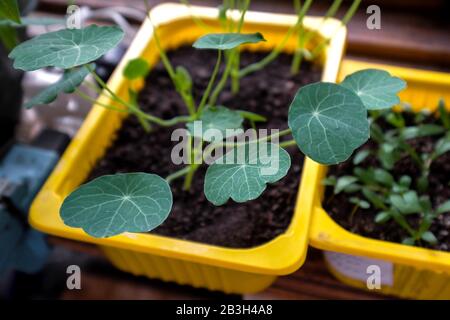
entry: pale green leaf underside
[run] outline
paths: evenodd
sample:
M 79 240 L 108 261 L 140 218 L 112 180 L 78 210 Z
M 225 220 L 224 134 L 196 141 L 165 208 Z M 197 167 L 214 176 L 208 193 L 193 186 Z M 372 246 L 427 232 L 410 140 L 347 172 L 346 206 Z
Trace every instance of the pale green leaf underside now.
M 82 67 L 70 71 L 66 71 L 59 81 L 49 86 L 24 104 L 24 108 L 32 108 L 33 106 L 40 105 L 48 104 L 54 101 L 60 93 L 70 93 L 74 91 L 84 80 L 89 73 L 88 69 L 84 67 Z
M 371 69 L 366 69 L 353 73 L 345 78 L 341 85 L 355 92 L 361 99 L 367 109 L 372 110 L 389 108 L 399 103 L 400 101 L 397 95 L 399 91 L 403 90 L 406 86 L 406 82 L 399 78 L 391 76 L 389 73 L 383 70 Z
M 172 206 L 172 193 L 166 180 L 154 174 L 140 173 L 129 173 L 125 174 L 107 175 L 93 180 L 81 186 L 73 192 L 64 200 L 60 212 L 61 217 L 66 225 L 81 228 L 90 235 L 99 238 L 113 236 L 125 232 L 147 232 L 157 227 L 167 218 Z
M 206 49 L 227 50 L 235 48 L 242 44 L 253 43 L 257 43 L 262 41 L 266 41 L 261 33 L 246 34 L 236 33 L 223 33 L 221 34 L 208 34 L 199 38 L 193 45 L 194 48 L 201 49 Z
M 290 156 L 286 151 L 275 144 L 267 143 L 261 143 L 260 146 L 265 145 L 267 152 L 259 152 L 260 148 L 256 148 L 256 143 L 249 144 L 238 146 L 208 167 L 205 178 L 204 187 L 204 192 L 207 199 L 215 205 L 221 205 L 227 202 L 229 198 L 239 203 L 255 199 L 261 195 L 266 188 L 266 183 L 273 183 L 284 177 L 287 173 L 291 163 Z M 236 155 L 241 153 L 245 151 L 244 155 L 241 159 Z M 229 163 L 226 158 L 234 160 L 233 163 Z
M 369 123 L 367 117 L 367 111 L 358 96 L 350 90 L 333 83 L 316 83 L 301 88 L 297 93 L 289 109 L 288 122 L 289 126 L 292 130 L 295 141 L 303 153 L 315 161 L 324 164 L 337 164 L 349 158 L 353 151 L 365 142 L 369 136 Z
M 242 129 L 243 118 L 241 114 L 237 111 L 231 110 L 223 106 L 219 106 L 214 108 L 209 108 L 203 112 L 200 118 L 200 121 L 196 121 L 199 125 L 201 120 L 201 125 L 202 130 L 194 130 L 195 122 L 191 122 L 186 124 L 187 127 L 191 135 L 201 138 L 206 141 L 211 142 L 213 138 L 214 131 L 217 130 L 222 134 L 223 138 L 227 138 L 234 135 L 230 130 L 228 133 L 226 129 Z M 214 128 L 215 130 L 209 130 Z M 237 133 L 239 131 L 234 131 Z
M 65 29 L 40 35 L 36 37 L 24 42 L 18 46 L 8 56 L 14 60 L 14 68 L 26 71 L 31 71 L 46 67 L 55 67 L 67 69 L 82 65 L 96 60 L 119 43 L 123 37 L 124 33 L 119 27 L 92 25 L 82 29 Z

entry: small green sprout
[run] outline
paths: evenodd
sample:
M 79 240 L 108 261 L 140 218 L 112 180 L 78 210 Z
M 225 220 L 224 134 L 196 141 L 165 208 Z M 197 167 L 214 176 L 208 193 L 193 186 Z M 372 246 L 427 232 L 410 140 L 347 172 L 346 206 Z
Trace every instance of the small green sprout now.
M 352 160 L 354 165 L 353 175 L 329 176 L 323 180 L 322 184 L 332 188 L 334 195 L 344 192 L 350 195 L 348 201 L 354 205 L 351 217 L 360 209 L 363 214 L 365 209 L 373 208 L 378 211 L 374 218 L 375 223 L 382 224 L 392 220 L 410 235 L 403 239 L 402 243 L 409 245 L 414 245 L 423 241 L 432 245 L 436 244 L 438 240 L 430 229 L 432 223 L 441 214 L 450 212 L 450 199 L 434 208 L 428 195 L 430 167 L 434 161 L 444 154 L 450 151 L 450 136 L 445 126 L 450 119 L 449 114 L 445 109 L 443 101 L 441 101 L 438 110 L 439 124 L 424 124 L 425 117 L 416 115 L 413 117 L 413 112 L 372 111 L 371 122 L 372 137 L 376 143 L 376 147 L 372 149 L 363 148 L 354 155 Z M 419 176 L 414 179 L 407 175 L 402 175 L 396 180 L 392 172 L 397 162 L 409 156 L 420 170 Z M 431 152 L 421 154 L 410 145 L 409 140 L 414 139 L 434 136 L 439 136 Z M 370 156 L 375 156 L 381 167 L 363 167 L 365 160 Z M 373 119 L 384 121 L 394 127 L 383 132 L 381 128 Z M 411 215 L 418 216 L 420 221 L 415 228 L 406 218 Z M 414 125 L 407 126 L 405 116 L 414 118 Z

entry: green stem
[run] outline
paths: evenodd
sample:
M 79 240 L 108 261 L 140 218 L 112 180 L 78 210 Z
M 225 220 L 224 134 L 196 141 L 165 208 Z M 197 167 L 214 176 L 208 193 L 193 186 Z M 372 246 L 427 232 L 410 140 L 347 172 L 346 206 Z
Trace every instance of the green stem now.
M 210 155 L 212 151 L 219 147 L 236 147 L 250 143 L 260 143 L 262 142 L 271 140 L 275 138 L 284 136 L 292 133 L 292 131 L 290 128 L 283 130 L 268 136 L 262 137 L 264 138 L 255 139 L 250 141 L 240 142 L 238 143 L 222 141 L 208 145 L 205 150 L 204 154 L 206 155 Z
M 211 28 L 202 21 L 198 16 L 194 15 L 191 14 L 191 17 L 195 24 L 199 27 L 203 29 L 208 32 L 212 31 L 211 30 Z M 191 9 L 191 5 L 189 1 L 187 0 L 180 0 L 181 3 L 188 7 L 189 11 Z
M 238 49 L 234 49 L 237 51 L 233 67 L 233 69 L 231 72 L 231 86 L 232 92 L 233 94 L 237 94 L 239 92 L 240 84 L 239 72 L 240 66 L 240 51 L 239 53 Z
M 300 71 L 300 66 L 303 54 L 303 50 L 304 44 L 308 43 L 303 39 L 304 37 L 304 33 L 303 20 L 312 2 L 313 1 L 310 2 L 306 1 L 303 7 L 301 7 L 299 2 L 296 6 L 298 6 L 297 10 L 299 10 L 298 13 L 298 21 L 299 29 L 297 39 L 297 47 L 294 53 L 294 56 L 292 62 L 291 68 L 291 72 L 292 74 L 296 74 Z
M 218 54 L 217 61 L 215 66 L 208 84 L 203 95 L 200 103 L 197 109 L 196 115 L 197 119 L 201 115 L 211 91 L 216 78 L 220 68 L 222 54 L 222 50 L 218 50 Z
M 86 66 L 93 76 L 99 85 L 108 92 L 113 100 L 119 103 L 128 108 L 129 112 L 137 116 L 155 123 L 161 126 L 171 126 L 181 122 L 188 122 L 193 120 L 193 116 L 182 116 L 171 118 L 173 119 L 165 120 L 160 118 L 146 113 L 139 109 L 139 107 L 124 100 L 115 94 L 99 76 L 88 66 Z
M 361 0 L 354 0 L 352 4 L 346 13 L 341 21 L 341 27 L 346 26 L 348 22 L 349 22 L 356 12 L 361 2 Z M 326 39 L 325 39 L 313 50 L 312 55 L 312 59 L 313 59 L 319 54 L 320 54 L 325 47 L 334 36 L 339 30 L 341 28 L 337 28 L 332 36 Z
M 267 65 L 277 58 L 284 48 L 287 42 L 290 38 L 293 33 L 299 26 L 302 23 L 303 17 L 299 15 L 296 24 L 290 28 L 283 39 L 278 46 L 273 49 L 266 57 L 259 61 L 255 63 L 251 64 L 244 68 L 239 71 L 239 76 L 240 78 L 244 77 L 253 72 L 258 71 L 262 69 Z M 313 0 L 306 0 L 304 5 L 301 10 L 306 13 L 310 6 Z
M 192 154 L 189 155 L 191 159 L 192 163 L 189 167 L 190 169 L 186 176 L 184 181 L 183 188 L 185 190 L 190 190 L 195 173 L 200 166 L 201 162 L 199 163 L 196 162 L 197 156 L 199 152 L 202 152 L 203 141 L 200 141 L 199 145 L 193 150 Z
M 166 180 L 169 184 L 174 180 L 187 174 L 190 170 L 190 166 L 187 166 L 182 169 L 175 172 L 171 174 L 166 177 Z
M 294 53 L 294 54 L 291 66 L 291 73 L 294 75 L 299 73 L 300 68 L 303 55 L 303 54 L 302 50 L 304 45 L 303 36 L 303 28 L 300 28 L 297 43 L 297 47 Z
M 233 94 L 237 94 L 239 92 L 240 84 L 239 72 L 240 66 L 240 53 L 239 48 L 236 48 L 231 51 L 233 51 L 234 59 L 231 72 L 230 71 L 231 81 L 231 89 Z M 250 4 L 250 0 L 244 0 L 243 3 L 241 10 L 242 12 L 238 23 L 236 32 L 240 34 L 244 23 L 245 16 Z
M 323 25 L 328 19 L 336 14 L 341 4 L 342 4 L 342 0 L 334 0 L 334 1 L 330 7 L 327 11 L 318 28 L 320 30 Z M 316 33 L 311 30 L 308 30 L 304 36 L 304 38 L 303 43 L 306 44 L 310 41 L 313 35 Z
M 102 103 L 95 99 L 89 96 L 80 90 L 81 89 L 76 88 L 75 91 L 77 95 L 89 102 L 100 106 L 105 108 L 111 110 L 118 112 L 126 113 L 129 112 L 125 109 L 122 109 L 115 106 L 109 105 Z
M 221 78 L 212 93 L 209 100 L 208 104 L 213 106 L 216 102 L 219 95 L 223 89 L 226 84 L 227 80 L 232 68 L 234 61 L 236 53 L 236 51 L 231 51 L 233 52 L 230 52 L 228 60 Z
M 294 140 L 289 140 L 287 141 L 282 142 L 278 145 L 282 148 L 288 147 L 291 146 L 297 145 L 296 141 Z
M 195 104 L 192 95 L 180 89 L 180 84 L 177 79 L 175 71 L 166 53 L 161 44 L 159 36 L 157 32 L 157 29 L 153 23 L 150 14 L 150 7 L 147 0 L 144 1 L 146 8 L 147 14 L 147 18 L 148 18 L 153 27 L 153 37 L 155 41 L 155 44 L 160 55 L 163 64 L 177 91 L 185 104 L 190 115 L 195 115 Z

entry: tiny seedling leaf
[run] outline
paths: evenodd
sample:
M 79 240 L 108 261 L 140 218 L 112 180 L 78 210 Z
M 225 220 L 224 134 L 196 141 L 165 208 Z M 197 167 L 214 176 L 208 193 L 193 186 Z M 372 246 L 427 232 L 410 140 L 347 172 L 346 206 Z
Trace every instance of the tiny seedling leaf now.
M 386 222 L 390 220 L 391 218 L 391 214 L 390 216 L 389 212 L 383 211 L 376 214 L 374 221 L 376 221 L 374 222 L 381 224 Z
M 347 159 L 353 151 L 365 142 L 369 136 L 369 122 L 367 118 L 367 111 L 358 96 L 350 90 L 332 83 L 317 83 L 302 87 L 297 93 L 289 109 L 288 123 L 293 132 L 294 139 L 302 152 L 315 161 L 324 164 L 337 164 Z
M 370 154 L 370 150 L 369 149 L 365 149 L 356 153 L 354 157 L 353 158 L 353 164 L 356 165 L 357 165 L 363 162 Z
M 32 98 L 24 104 L 24 108 L 32 108 L 33 106 L 40 105 L 48 104 L 54 101 L 60 93 L 70 93 L 74 91 L 84 80 L 89 73 L 88 67 L 81 67 L 70 71 L 66 71 L 59 81 L 51 85 Z M 90 67 L 93 68 L 93 66 Z
M 26 71 L 31 71 L 46 67 L 55 67 L 67 69 L 89 63 L 99 58 L 105 53 L 116 46 L 122 40 L 124 33 L 120 28 L 113 26 L 102 26 L 93 25 L 80 29 L 64 29 L 57 31 L 43 34 L 26 41 L 14 48 L 8 56 L 14 60 L 14 68 Z
M 383 198 L 374 192 L 365 187 L 363 187 L 362 192 L 363 194 L 369 202 L 373 204 L 375 208 L 377 208 L 382 210 L 386 209 L 386 206 L 383 201 Z
M 447 213 L 445 212 L 450 212 L 450 200 L 447 201 L 438 206 L 437 210 L 436 208 L 436 213 L 438 214 Z
M 443 99 L 440 99 L 439 102 L 438 107 L 440 119 L 442 123 L 447 130 L 450 130 L 450 114 L 448 110 L 446 109 L 445 102 Z
M 355 92 L 361 99 L 367 109 L 384 109 L 392 107 L 400 102 L 399 98 L 397 95 L 399 91 L 403 90 L 406 86 L 406 82 L 399 78 L 391 76 L 388 72 L 382 70 L 372 69 L 366 69 L 353 73 L 345 78 L 341 85 Z
M 132 80 L 140 78 L 145 78 L 148 73 L 150 70 L 150 66 L 147 61 L 141 58 L 136 58 L 129 61 L 124 69 L 123 74 L 126 78 Z
M 167 218 L 172 206 L 172 194 L 167 181 L 155 174 L 139 173 L 128 173 L 124 174 L 107 175 L 97 178 L 81 186 L 69 195 L 64 201 L 60 210 L 61 217 L 66 225 L 81 228 L 89 235 L 100 238 L 113 236 L 125 232 L 147 232 L 157 227 Z
M 430 136 L 437 135 L 441 134 L 446 131 L 446 129 L 440 125 L 432 124 L 422 124 L 418 126 L 408 127 L 404 128 L 401 132 L 401 137 L 406 140 L 411 139 Z
M 440 139 L 436 142 L 433 154 L 432 153 L 433 159 L 435 159 L 446 153 L 450 151 L 450 134 L 447 134 L 447 135 Z
M 412 246 L 415 244 L 415 240 L 413 238 L 409 237 L 407 238 L 406 238 L 402 240 L 402 244 Z
M 374 180 L 385 186 L 391 187 L 394 183 L 394 177 L 387 171 L 383 169 L 379 168 L 378 168 L 374 170 Z
M 291 163 L 290 156 L 286 151 L 275 144 L 269 143 L 246 143 L 248 144 L 238 146 L 217 160 L 212 165 L 208 167 L 205 178 L 204 191 L 206 198 L 215 205 L 221 205 L 227 202 L 229 198 L 239 203 L 255 199 L 261 195 L 266 188 L 266 183 L 273 183 L 284 177 L 287 173 Z
M 401 195 L 395 194 L 391 194 L 389 197 L 391 204 L 399 210 L 401 214 L 406 214 L 421 213 L 423 210 L 416 192 L 414 191 L 409 191 Z
M 242 129 L 243 118 L 240 113 L 222 106 L 211 107 L 203 112 L 199 120 L 185 124 L 192 136 L 201 138 L 206 141 L 211 142 L 215 137 L 215 131 L 218 130 L 224 139 L 243 132 L 244 131 L 236 129 Z M 199 129 L 201 123 L 201 130 L 197 129 L 197 125 Z M 227 130 L 228 129 L 234 129 L 232 130 Z
M 356 177 L 352 176 L 343 176 L 338 178 L 334 189 L 334 194 L 338 194 L 344 190 L 349 186 L 353 184 L 358 180 Z
M 243 44 L 253 43 L 257 43 L 262 41 L 266 41 L 261 33 L 256 33 L 250 34 L 234 33 L 208 34 L 203 36 L 198 39 L 193 45 L 194 48 L 201 49 L 206 49 L 227 50 L 235 48 Z
M 435 236 L 431 231 L 426 231 L 421 235 L 421 239 L 431 244 L 436 244 L 438 243 L 438 239 Z
M 363 209 L 367 209 L 370 208 L 370 203 L 357 197 L 352 197 L 349 199 L 350 203 L 352 203 Z

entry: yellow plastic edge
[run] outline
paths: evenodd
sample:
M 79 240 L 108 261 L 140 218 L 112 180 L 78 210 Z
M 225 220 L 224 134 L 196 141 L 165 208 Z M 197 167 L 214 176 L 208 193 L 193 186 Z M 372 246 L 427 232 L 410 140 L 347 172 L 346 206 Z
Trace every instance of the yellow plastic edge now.
M 440 272 L 450 272 L 450 253 L 446 252 L 404 245 L 396 243 L 363 237 L 349 232 L 334 222 L 322 207 L 321 202 L 324 191 L 321 181 L 326 175 L 327 168 L 307 158 L 304 168 L 301 184 L 303 189 L 308 190 L 308 197 L 304 197 L 312 208 L 312 221 L 310 229 L 310 242 L 312 246 L 320 249 L 373 258 L 383 259 L 397 263 Z M 408 82 L 408 88 L 400 93 L 401 100 L 407 99 L 412 105 L 413 109 L 418 110 L 425 108 L 432 110 L 436 108 L 439 96 L 450 102 L 450 74 L 432 71 L 421 70 L 387 65 L 377 64 L 353 60 L 343 60 L 339 76 L 340 81 L 347 75 L 358 70 L 369 68 L 383 69 L 396 76 L 400 77 Z
M 128 233 L 105 239 L 93 238 L 80 229 L 65 226 L 59 216 L 59 209 L 65 196 L 78 185 L 71 185 L 69 177 L 74 170 L 87 170 L 83 161 L 83 153 L 89 152 L 89 141 L 96 138 L 100 125 L 112 111 L 95 105 L 31 206 L 29 219 L 32 226 L 46 233 L 105 246 L 114 247 L 179 259 L 253 273 L 272 274 L 278 275 L 291 273 L 300 267 L 305 260 L 308 242 L 310 210 L 304 207 L 306 192 L 299 192 L 295 211 L 291 224 L 286 232 L 266 244 L 248 249 L 232 249 L 181 240 L 149 234 Z M 324 53 L 322 81 L 336 82 L 338 72 L 344 49 L 346 29 L 341 27 L 337 20 L 306 17 L 304 23 L 306 27 L 317 31 L 323 37 L 334 36 Z M 190 8 L 177 4 L 165 4 L 155 7 L 151 12 L 153 23 L 157 30 L 170 27 L 182 21 L 192 21 L 191 15 L 194 15 L 208 23 L 216 24 L 217 9 L 212 8 L 191 6 Z M 255 30 L 271 33 L 273 37 L 266 37 L 269 41 L 256 48 L 258 50 L 266 50 L 274 45 L 269 38 L 276 38 L 276 30 L 285 29 L 296 22 L 295 16 L 289 15 L 254 12 L 247 12 L 244 32 L 255 32 Z M 108 82 L 112 90 L 122 95 L 125 80 L 122 76 L 122 71 L 128 60 L 143 56 L 151 43 L 153 28 L 148 19 L 143 24 L 126 54 Z M 184 41 L 179 38 L 192 38 L 192 34 L 176 29 L 168 41 L 168 47 L 177 45 Z M 293 40 L 287 46 L 287 51 L 293 50 Z M 108 97 L 100 96 L 99 101 L 108 102 Z

